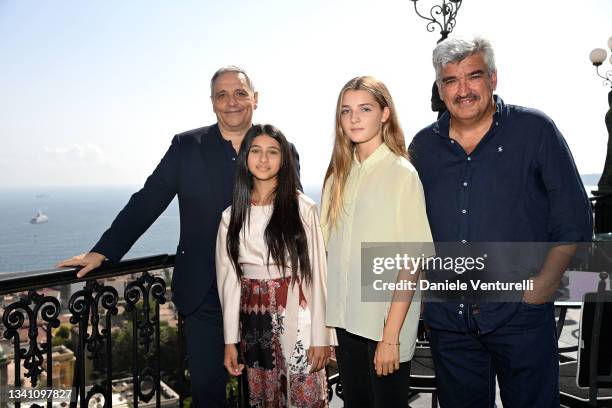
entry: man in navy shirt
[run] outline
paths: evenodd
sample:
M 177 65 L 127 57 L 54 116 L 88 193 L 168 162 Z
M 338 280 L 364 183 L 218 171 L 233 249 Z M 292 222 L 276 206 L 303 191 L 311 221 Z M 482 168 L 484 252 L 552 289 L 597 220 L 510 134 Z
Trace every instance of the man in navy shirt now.
M 188 131 L 175 136 L 168 150 L 141 190 L 134 194 L 127 204 L 91 251 L 62 262 L 58 266 L 82 266 L 77 276 L 82 277 L 100 265 L 105 258 L 117 263 L 138 239 L 167 207 L 174 197 L 178 197 L 180 213 L 180 238 L 177 250 L 172 284 L 173 300 L 184 319 L 193 403 L 197 407 L 226 407 L 225 392 L 227 375 L 223 364 L 224 352 L 223 324 L 216 282 L 215 259 L 215 243 L 222 212 L 231 204 L 234 179 L 235 160 L 243 138 L 252 125 L 253 112 L 257 107 L 258 95 L 245 71 L 235 65 L 218 69 L 211 79 L 211 100 L 217 119 L 217 124 Z M 300 157 L 292 146 L 297 164 Z
M 559 407 L 557 344 L 552 296 L 576 249 L 573 243 L 590 240 L 592 235 L 592 217 L 589 203 L 567 144 L 552 120 L 542 113 L 532 109 L 505 104 L 494 92 L 498 81 L 493 50 L 488 40 L 477 38 L 471 41 L 448 39 L 439 44 L 433 52 L 433 62 L 440 94 L 448 109 L 439 120 L 419 132 L 411 143 L 410 154 L 423 184 L 429 220 L 434 241 L 467 244 L 471 242 L 553 242 L 539 271 L 533 278 L 533 290 L 525 291 L 520 302 L 473 303 L 469 301 L 431 302 L 425 305 L 424 318 L 429 328 L 441 407 L 493 407 L 495 402 L 495 375 L 499 382 L 503 404 L 510 407 Z

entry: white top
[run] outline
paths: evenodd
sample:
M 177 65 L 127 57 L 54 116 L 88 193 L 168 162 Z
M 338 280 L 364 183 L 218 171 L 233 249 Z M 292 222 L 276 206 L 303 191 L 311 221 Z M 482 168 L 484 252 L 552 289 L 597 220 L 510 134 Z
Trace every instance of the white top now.
M 324 245 L 316 204 L 304 194 L 300 194 L 298 199 L 300 213 L 307 240 L 312 272 L 312 285 L 302 284 L 302 289 L 311 313 L 311 346 L 324 346 L 337 343 L 334 330 L 325 326 L 326 300 L 326 279 L 327 269 Z M 226 240 L 232 208 L 228 207 L 223 213 L 218 232 L 216 247 L 216 264 L 217 282 L 223 314 L 225 344 L 239 343 L 240 338 L 239 318 L 241 285 L 226 250 Z M 274 207 L 269 206 L 251 206 L 249 224 L 241 232 L 241 236 L 238 261 L 246 278 L 259 279 L 275 279 L 283 276 L 280 270 L 273 264 L 267 265 L 267 248 L 263 235 Z M 287 352 L 292 351 L 297 333 L 297 310 L 299 299 L 298 285 L 290 286 L 287 300 L 285 328 L 293 340 L 286 344 Z M 290 265 L 285 272 L 285 276 L 291 276 Z

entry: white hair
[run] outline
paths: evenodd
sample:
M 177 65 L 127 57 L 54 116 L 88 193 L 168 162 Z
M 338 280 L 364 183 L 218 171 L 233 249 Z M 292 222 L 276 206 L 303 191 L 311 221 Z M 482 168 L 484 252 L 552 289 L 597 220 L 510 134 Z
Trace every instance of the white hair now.
M 439 43 L 433 51 L 432 60 L 436 75 L 436 82 L 440 83 L 442 71 L 445 66 L 450 63 L 457 63 L 468 57 L 477 53 L 482 53 L 483 59 L 487 67 L 488 75 L 491 76 L 496 71 L 494 51 L 491 44 L 487 39 L 480 37 L 475 37 L 471 40 L 456 38 L 449 38 Z

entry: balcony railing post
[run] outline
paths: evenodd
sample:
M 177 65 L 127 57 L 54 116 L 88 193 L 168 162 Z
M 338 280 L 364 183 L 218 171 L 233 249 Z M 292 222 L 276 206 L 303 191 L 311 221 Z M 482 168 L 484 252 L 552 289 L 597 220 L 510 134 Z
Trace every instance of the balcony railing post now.
M 135 307 L 132 311 L 132 357 L 133 399 L 133 407 L 138 408 L 139 396 L 141 392 L 140 388 L 138 356 L 139 355 L 138 350 L 138 330 L 137 325 L 139 320 L 138 317 L 138 311 Z
M 179 360 L 179 408 L 183 408 L 186 392 L 186 381 L 185 377 L 186 369 L 186 360 L 184 339 L 184 322 L 183 317 L 179 312 L 178 317 L 178 334 Z
M 112 287 L 102 285 L 94 280 L 89 280 L 83 289 L 73 294 L 69 302 L 69 309 L 72 315 L 70 320 L 72 324 L 78 325 L 79 335 L 76 353 L 76 361 L 75 382 L 73 386 L 78 392 L 81 407 L 87 407 L 91 398 L 96 394 L 102 394 L 104 398 L 104 407 L 110 407 L 112 403 L 112 364 L 111 331 L 112 316 L 117 315 L 118 292 Z M 91 352 L 91 359 L 99 363 L 104 356 L 104 365 L 97 364 L 97 368 L 103 376 L 106 370 L 106 378 L 101 381 L 105 386 L 95 385 L 86 393 L 85 363 L 87 351 Z M 104 327 L 100 329 L 100 308 L 105 309 Z M 91 319 L 91 334 L 87 332 Z
M 159 303 L 155 301 L 155 319 L 156 323 L 155 328 L 155 340 L 156 340 L 155 344 L 156 370 L 155 382 L 156 394 L 156 406 L 161 408 L 161 360 L 160 321 L 160 310 Z
M 161 406 L 161 387 L 159 355 L 160 351 L 160 332 L 159 305 L 165 303 L 166 284 L 163 279 L 151 275 L 145 271 L 140 277 L 126 286 L 124 294 L 126 301 L 126 310 L 132 312 L 133 320 L 133 364 L 134 408 L 138 408 L 139 398 L 148 403 L 155 394 L 157 406 Z M 152 366 L 139 367 L 138 360 L 138 346 L 142 345 L 146 361 L 151 361 L 150 354 L 151 343 L 154 343 L 153 370 Z M 145 394 L 142 390 L 142 384 L 145 380 L 152 384 L 152 389 Z M 142 310 L 138 311 L 137 304 L 142 298 Z M 154 310 L 151 314 L 151 301 L 155 302 Z
M 104 408 L 112 408 L 112 333 L 111 329 L 112 325 L 112 316 L 116 315 L 117 311 L 116 310 L 114 314 L 108 312 L 105 318 L 106 322 L 105 335 L 106 353 L 105 351 L 106 363 L 106 379 L 105 387 L 106 395 L 111 397 L 109 398 L 105 398 Z
M 47 342 L 45 346 L 47 351 L 46 361 L 47 365 L 47 379 L 46 384 L 47 388 L 53 388 L 53 370 L 52 347 L 52 326 L 48 324 L 46 327 L 46 336 Z M 47 402 L 47 408 L 52 408 L 52 401 L 50 398 Z M 59 327 L 59 320 L 58 325 Z
M 86 342 L 91 301 L 91 290 L 88 283 L 85 288 L 74 293 L 71 297 L 69 303 L 69 310 L 72 315 L 69 321 L 74 325 L 78 325 L 78 341 L 76 353 L 76 365 L 73 386 L 77 393 L 81 408 L 86 408 L 87 404 L 85 390 L 86 383 L 85 378 L 85 368 Z M 71 407 L 76 407 L 76 399 L 71 405 Z

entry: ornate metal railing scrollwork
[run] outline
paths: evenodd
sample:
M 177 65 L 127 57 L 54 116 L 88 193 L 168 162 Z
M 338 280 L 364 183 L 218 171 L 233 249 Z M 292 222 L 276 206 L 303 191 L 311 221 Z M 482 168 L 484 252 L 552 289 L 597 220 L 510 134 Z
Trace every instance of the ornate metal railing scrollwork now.
M 154 401 L 158 408 L 169 399 L 178 398 L 180 405 L 189 391 L 181 389 L 178 396 L 162 387 L 165 382 L 178 382 L 182 380 L 171 376 L 162 383 L 162 338 L 160 306 L 166 302 L 167 287 L 163 277 L 169 278 L 167 273 L 160 276 L 149 272 L 174 266 L 174 256 L 160 255 L 112 264 L 107 263 L 80 279 L 76 279 L 76 269 L 62 269 L 0 274 L 0 314 L 1 318 L 0 335 L 10 342 L 10 350 L 0 348 L 0 363 L 9 364 L 14 378 L 8 386 L 23 389 L 37 387 L 73 387 L 73 397 L 70 407 L 88 407 L 91 403 L 102 404 L 106 408 L 112 406 L 113 398 L 122 398 L 112 393 L 124 393 L 124 397 L 131 399 L 129 387 L 133 387 L 134 401 L 128 401 L 134 407 Z M 62 303 L 66 299 L 71 326 L 60 326 Z M 117 283 L 104 283 L 102 279 L 125 276 L 125 285 L 119 291 Z M 64 286 L 82 282 L 85 286 L 77 290 L 68 298 L 70 291 Z M 125 331 L 125 318 L 133 328 L 132 339 Z M 162 327 L 164 335 L 176 338 L 176 332 Z M 132 372 L 132 381 L 126 379 L 127 385 L 116 380 L 125 379 L 125 372 Z M 186 356 L 179 354 L 176 364 L 182 366 Z M 179 337 L 178 352 L 184 352 L 183 339 Z M 50 296 L 39 288 L 50 288 L 56 295 Z M 133 365 L 128 364 L 127 355 L 133 356 Z M 120 316 L 122 305 L 128 313 Z M 54 342 L 54 336 L 62 337 L 62 341 Z M 52 408 L 52 400 L 45 402 L 48 408 Z M 52 345 L 64 343 L 58 350 Z M 164 339 L 163 348 L 169 347 Z M 168 367 L 169 373 L 177 368 Z M 14 405 L 20 407 L 20 401 Z
M 137 351 L 140 345 L 143 349 L 145 358 L 150 355 L 151 342 L 155 341 L 155 370 L 151 367 L 147 366 L 139 368 L 138 353 L 133 354 L 133 365 L 134 407 L 137 408 L 139 399 L 148 403 L 155 394 L 157 404 L 160 405 L 161 397 L 160 372 L 161 371 L 160 348 L 159 306 L 165 303 L 166 284 L 164 280 L 144 272 L 140 277 L 126 286 L 124 296 L 126 303 L 126 311 L 132 312 L 133 332 L 133 349 Z M 150 382 L 152 386 L 150 392 L 143 392 L 143 386 L 144 382 Z M 142 299 L 142 306 L 140 310 L 137 306 Z M 155 304 L 151 312 L 151 300 Z
M 105 286 L 94 280 L 89 280 L 83 289 L 78 291 L 71 296 L 68 308 L 72 314 L 70 320 L 72 324 L 78 325 L 79 331 L 77 354 L 77 361 L 74 385 L 79 397 L 81 407 L 87 407 L 91 398 L 97 394 L 102 394 L 104 398 L 104 407 L 110 407 L 112 400 L 112 349 L 111 338 L 112 316 L 116 316 L 118 312 L 117 307 L 119 296 L 116 289 L 111 286 Z M 101 384 L 94 387 L 86 393 L 85 365 L 86 350 L 92 355 L 88 356 L 94 363 L 94 367 L 100 372 L 106 374 Z M 104 327 L 100 328 L 100 308 L 104 309 Z M 88 329 L 91 323 L 91 330 Z M 95 392 L 91 391 L 95 388 Z
M 37 385 L 43 370 L 43 365 L 46 359 L 46 373 L 52 372 L 52 329 L 59 327 L 60 304 L 58 299 L 40 294 L 31 289 L 27 295 L 5 308 L 2 319 L 2 323 L 6 329 L 3 334 L 5 338 L 13 341 L 15 368 L 15 387 L 19 389 L 22 385 L 21 380 L 21 360 L 25 371 L 24 376 L 29 378 L 33 387 Z M 28 348 L 22 348 L 19 330 L 23 328 L 27 320 Z M 44 327 L 46 339 L 39 344 L 38 340 L 39 317 Z M 47 375 L 47 387 L 52 387 L 52 376 Z M 20 403 L 16 403 L 17 408 Z
M 101 393 L 104 397 L 104 407 L 110 407 L 112 400 L 112 356 L 111 331 L 112 317 L 118 314 L 117 304 L 119 298 L 116 289 L 110 286 L 105 286 L 94 280 L 89 280 L 83 289 L 76 292 L 71 296 L 69 303 L 69 309 L 72 315 L 70 319 L 71 323 L 77 325 L 79 330 L 74 387 L 78 394 L 81 407 L 87 407 L 93 395 Z M 91 353 L 90 359 L 94 361 L 96 368 L 101 372 L 105 371 L 106 375 L 101 385 L 92 388 L 90 392 L 86 392 L 85 365 L 86 354 L 85 350 Z M 100 327 L 100 313 L 101 309 L 105 311 L 104 315 L 104 327 Z M 88 329 L 91 322 L 91 330 Z M 91 392 L 94 388 L 96 392 Z

